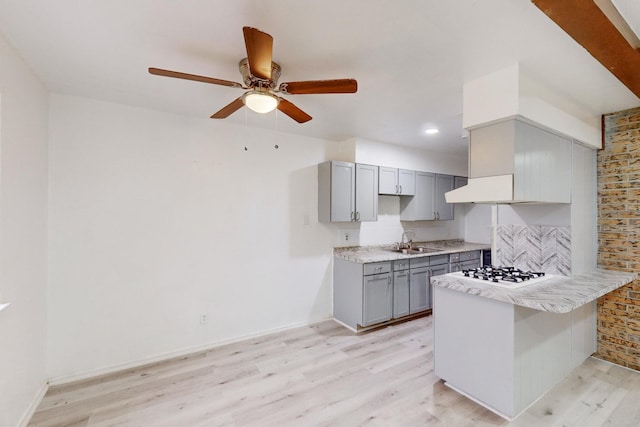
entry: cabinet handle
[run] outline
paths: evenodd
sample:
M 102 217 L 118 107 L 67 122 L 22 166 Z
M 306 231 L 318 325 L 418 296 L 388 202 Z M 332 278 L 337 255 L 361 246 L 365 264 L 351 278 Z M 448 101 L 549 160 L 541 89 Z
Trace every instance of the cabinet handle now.
M 356 220 L 355 219 L 355 213 L 353 212 L 351 212 L 350 219 L 352 221 Z
M 399 185 L 400 190 L 400 194 L 402 194 L 402 187 L 403 186 Z
M 434 220 L 437 219 L 437 215 L 435 211 L 433 213 L 433 218 Z
M 389 276 L 387 280 L 388 281 L 388 285 L 391 285 L 391 277 Z
M 436 219 L 439 220 L 439 212 L 436 212 Z
M 358 212 L 356 212 L 356 219 L 354 220 L 359 221 L 360 221 L 360 213 Z
M 395 193 L 398 194 L 399 192 L 399 187 L 396 183 L 395 188 Z

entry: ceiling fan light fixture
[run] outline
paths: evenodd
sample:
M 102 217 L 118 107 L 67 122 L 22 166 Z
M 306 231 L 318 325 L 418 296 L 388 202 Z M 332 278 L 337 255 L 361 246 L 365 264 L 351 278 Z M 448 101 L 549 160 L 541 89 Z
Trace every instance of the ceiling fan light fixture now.
M 271 94 L 267 92 L 252 91 L 244 94 L 242 98 L 245 105 L 253 111 L 259 113 L 267 113 L 273 111 L 277 107 L 278 103 L 278 98 Z

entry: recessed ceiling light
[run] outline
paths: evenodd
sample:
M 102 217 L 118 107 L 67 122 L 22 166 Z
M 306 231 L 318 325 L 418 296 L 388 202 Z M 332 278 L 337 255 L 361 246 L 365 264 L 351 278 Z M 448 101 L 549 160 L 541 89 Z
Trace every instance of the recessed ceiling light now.
M 439 130 L 436 128 L 431 128 L 426 130 L 425 129 L 425 133 L 431 135 L 439 133 Z

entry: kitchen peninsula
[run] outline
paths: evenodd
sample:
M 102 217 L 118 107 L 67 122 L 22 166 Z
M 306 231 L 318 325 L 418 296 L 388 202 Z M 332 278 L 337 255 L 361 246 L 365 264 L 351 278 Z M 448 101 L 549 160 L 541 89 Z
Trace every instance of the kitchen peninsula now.
M 570 277 L 556 276 L 544 281 L 515 289 L 510 289 L 451 275 L 433 277 L 431 281 L 434 293 L 433 321 L 434 325 L 434 372 L 451 387 L 507 419 L 515 417 L 562 379 L 596 350 L 595 322 L 592 305 L 596 299 L 634 280 L 636 274 L 601 270 Z

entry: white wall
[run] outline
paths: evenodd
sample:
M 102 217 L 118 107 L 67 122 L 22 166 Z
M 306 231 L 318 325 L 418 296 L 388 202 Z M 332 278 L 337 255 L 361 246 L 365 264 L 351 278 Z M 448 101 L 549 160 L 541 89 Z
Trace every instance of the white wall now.
M 331 263 L 333 230 L 317 221 L 317 164 L 329 159 L 327 152 L 339 151 L 335 143 L 231 125 L 208 119 L 196 119 L 63 95 L 52 95 L 50 118 L 50 259 L 48 371 L 56 382 L 250 335 L 328 318 L 331 312 Z M 200 325 L 200 314 L 208 314 L 208 324 Z
M 46 389 L 45 357 L 46 343 L 46 257 L 47 235 L 46 213 L 47 205 L 47 133 L 48 95 L 46 89 L 5 40 L 0 36 L 0 152 L 0 302 L 10 301 L 12 305 L 0 312 L 0 426 L 15 426 L 24 421 L 32 409 L 32 405 Z
M 497 224 L 535 225 L 566 226 L 571 226 L 571 204 L 513 204 L 511 205 L 498 205 L 497 216 Z
M 378 223 L 330 224 L 317 222 L 317 164 L 330 158 L 464 175 L 467 163 L 466 156 L 459 158 L 419 150 L 357 140 L 336 143 L 231 125 L 208 119 L 195 119 L 70 96 L 54 94 L 50 104 L 50 244 L 48 373 L 56 383 L 269 331 L 326 319 L 331 315 L 331 248 L 339 244 L 340 229 L 356 227 L 353 245 L 398 242 L 404 227 L 413 229 L 424 240 L 464 237 L 464 222 L 459 211 L 456 221 L 400 223 L 398 197 L 380 196 L 380 214 Z M 210 318 L 206 325 L 199 324 L 202 313 Z M 396 156 L 398 163 L 380 163 Z
M 482 204 L 468 204 L 464 206 L 464 240 L 470 242 L 490 244 L 492 243 L 491 234 L 492 236 L 492 205 Z

